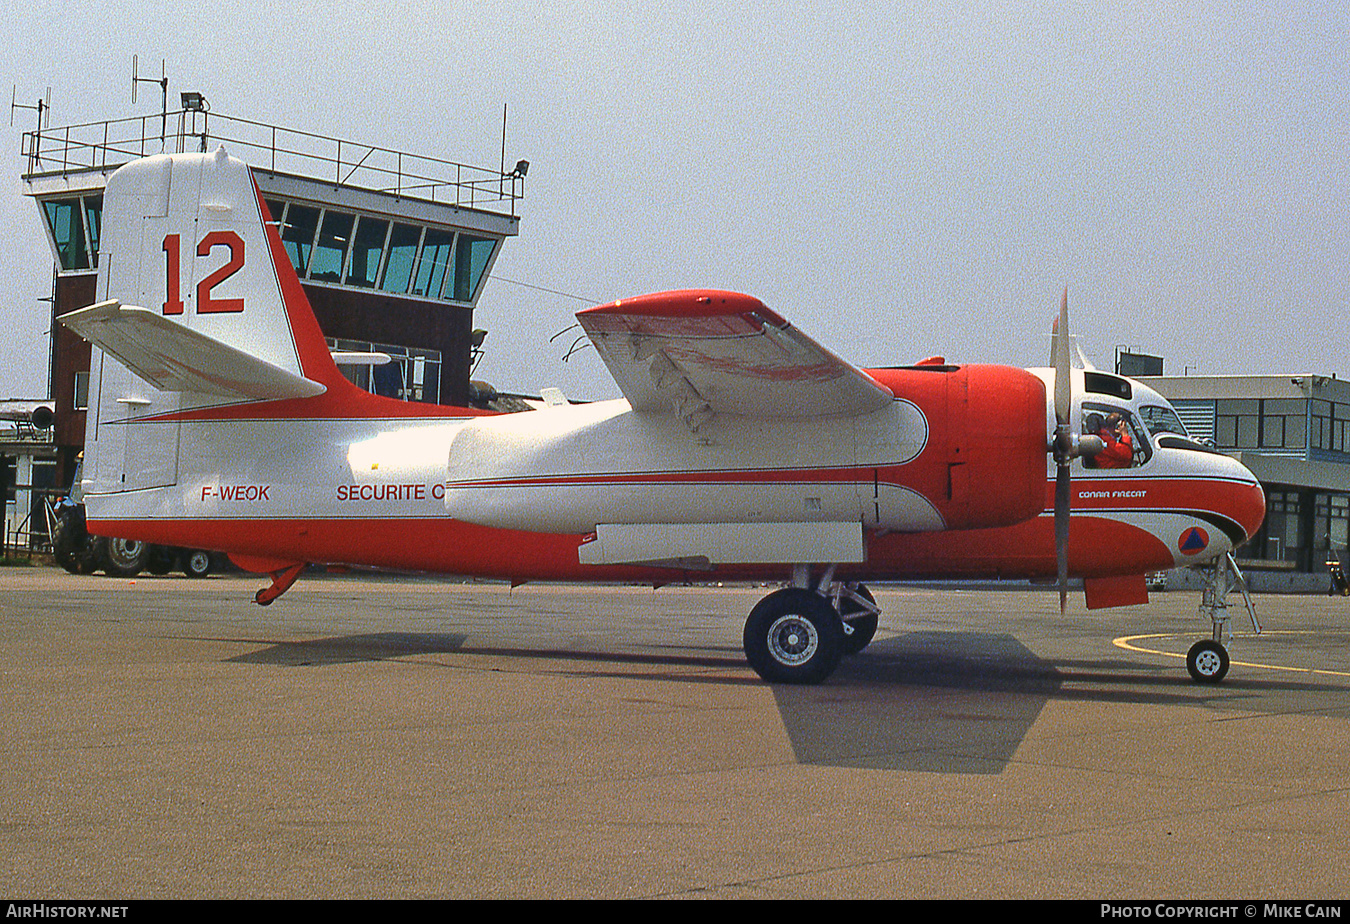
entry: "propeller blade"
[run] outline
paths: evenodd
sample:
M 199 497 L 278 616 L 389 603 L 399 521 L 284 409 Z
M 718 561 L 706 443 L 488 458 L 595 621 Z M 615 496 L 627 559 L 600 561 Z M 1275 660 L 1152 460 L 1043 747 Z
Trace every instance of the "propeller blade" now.
M 1061 426 L 1066 426 L 1070 420 L 1072 401 L 1071 386 L 1070 343 L 1066 286 L 1062 298 L 1059 317 L 1054 326 L 1053 349 L 1053 363 L 1055 371 L 1055 380 L 1054 403 L 1057 423 Z
M 1070 513 L 1070 468 L 1066 465 L 1059 465 L 1056 476 L 1054 520 L 1057 567 L 1057 577 L 1062 615 L 1066 610 L 1068 570 L 1068 544 Z
M 1052 357 L 1055 372 L 1054 403 L 1056 426 L 1054 445 L 1054 457 L 1057 464 L 1055 491 L 1054 519 L 1058 582 L 1061 612 L 1065 613 L 1067 603 L 1068 553 L 1071 495 L 1071 462 L 1074 449 L 1071 419 L 1073 401 L 1070 352 L 1071 346 L 1068 323 L 1067 285 L 1062 296 L 1059 316 L 1054 326 Z

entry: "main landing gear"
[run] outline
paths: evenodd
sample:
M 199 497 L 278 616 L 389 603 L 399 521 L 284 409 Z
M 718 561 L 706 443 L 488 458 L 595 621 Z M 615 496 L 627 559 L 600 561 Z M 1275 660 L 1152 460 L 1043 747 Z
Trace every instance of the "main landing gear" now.
M 1226 646 L 1231 641 L 1232 635 L 1227 600 L 1228 594 L 1235 589 L 1241 593 L 1255 633 L 1259 635 L 1261 631 L 1247 586 L 1231 553 L 1200 569 L 1207 578 L 1199 609 L 1200 615 L 1211 620 L 1212 638 L 1196 642 L 1187 653 L 1187 669 L 1195 683 L 1218 684 L 1226 675 L 1231 664 Z
M 796 566 L 792 585 L 769 594 L 756 605 L 746 620 L 743 637 L 744 650 L 749 663 L 762 678 L 771 683 L 814 684 L 825 680 L 835 669 L 843 656 L 860 652 L 872 641 L 877 628 L 879 611 L 870 592 L 861 584 L 833 581 L 833 566 L 818 580 L 813 580 L 807 566 Z

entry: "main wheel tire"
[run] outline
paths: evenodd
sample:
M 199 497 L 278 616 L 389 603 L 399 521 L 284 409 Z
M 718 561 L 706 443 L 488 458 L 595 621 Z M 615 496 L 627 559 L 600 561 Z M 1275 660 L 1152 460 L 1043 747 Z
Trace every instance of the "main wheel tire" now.
M 847 596 L 840 596 L 840 618 L 853 632 L 843 634 L 842 649 L 844 655 L 858 654 L 872 642 L 878 627 L 878 614 Z M 866 585 L 858 584 L 852 589 L 875 607 L 875 599 Z
M 182 556 L 183 570 L 186 576 L 196 578 L 206 577 L 211 571 L 213 563 L 210 555 L 207 551 L 187 549 L 183 551 Z
M 1229 655 L 1223 645 L 1213 640 L 1203 640 L 1194 644 L 1189 650 L 1187 656 L 1187 669 L 1194 682 L 1205 684 L 1217 684 L 1225 677 L 1230 665 Z
M 116 538 L 108 538 L 101 546 L 103 567 L 108 576 L 125 577 L 133 577 L 141 572 L 144 568 L 149 556 L 150 548 L 148 544 L 139 540 Z
M 837 614 L 827 599 L 814 592 L 797 588 L 785 588 L 764 598 L 750 613 L 745 625 L 743 639 L 745 655 L 750 664 L 761 677 L 770 683 L 815 684 L 827 678 L 837 666 L 843 652 L 843 631 Z

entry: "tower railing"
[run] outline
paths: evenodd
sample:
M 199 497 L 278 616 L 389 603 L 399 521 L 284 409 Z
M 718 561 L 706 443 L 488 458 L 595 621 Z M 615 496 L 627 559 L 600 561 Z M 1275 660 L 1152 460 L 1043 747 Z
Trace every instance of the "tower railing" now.
M 199 110 L 182 110 L 170 113 L 86 123 L 23 133 L 24 179 L 110 171 L 134 159 L 160 153 L 210 150 L 220 143 L 253 168 L 397 196 L 516 215 L 516 202 L 524 196 L 524 171 L 509 173 L 342 139 Z

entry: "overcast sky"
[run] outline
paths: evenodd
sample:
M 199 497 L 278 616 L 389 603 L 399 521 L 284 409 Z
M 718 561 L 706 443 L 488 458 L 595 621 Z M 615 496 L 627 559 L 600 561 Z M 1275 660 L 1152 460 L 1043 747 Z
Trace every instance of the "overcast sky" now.
M 43 1 L 3 12 L 4 76 L 29 105 L 52 87 L 52 126 L 158 112 L 158 88 L 145 84 L 130 104 L 131 55 L 153 74 L 166 59 L 172 100 L 183 89 L 204 92 L 214 112 L 490 167 L 499 160 L 502 105 L 509 107 L 507 162 L 531 160 L 519 237 L 508 241 L 482 296 L 474 323 L 490 331 L 477 377 L 514 391 L 557 385 L 578 399 L 618 396 L 592 349 L 563 360 L 576 334 L 562 332 L 585 303 L 540 288 L 601 301 L 665 289 L 712 286 L 751 293 L 842 356 L 863 366 L 909 363 L 937 353 L 955 361 L 1046 365 L 1050 324 L 1067 284 L 1075 333 L 1096 365 L 1109 369 L 1117 344 L 1165 355 L 1169 373 L 1315 372 L 1350 377 L 1350 136 L 1350 6 L 1342 2 L 1138 3 L 754 3 L 713 7 L 670 2 L 448 2 L 260 4 Z M 35 114 L 20 110 L 5 137 L 9 168 L 0 172 L 0 287 L 7 335 L 0 344 L 0 393 L 34 397 L 46 389 L 46 309 L 51 261 L 34 204 L 21 196 L 20 138 Z

